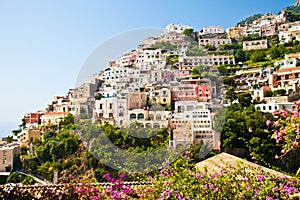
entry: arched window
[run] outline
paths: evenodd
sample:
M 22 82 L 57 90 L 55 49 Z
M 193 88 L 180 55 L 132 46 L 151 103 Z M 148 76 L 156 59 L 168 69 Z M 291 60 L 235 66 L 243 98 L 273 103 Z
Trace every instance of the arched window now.
M 131 115 L 130 113 L 130 120 L 136 120 L 136 114 L 132 113 Z
M 140 113 L 138 115 L 138 120 L 144 120 L 144 114 Z

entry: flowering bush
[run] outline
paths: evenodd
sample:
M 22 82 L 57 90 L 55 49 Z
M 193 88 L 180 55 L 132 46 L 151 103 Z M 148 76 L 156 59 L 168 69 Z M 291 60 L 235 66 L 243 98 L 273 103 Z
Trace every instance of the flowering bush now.
M 103 199 L 180 199 L 268 199 L 286 199 L 299 192 L 299 184 L 297 180 L 283 176 L 279 177 L 256 166 L 252 167 L 241 162 L 235 166 L 231 166 L 224 162 L 224 167 L 217 172 L 209 173 L 210 170 L 198 171 L 193 164 L 190 151 L 172 164 L 166 162 L 157 175 L 148 177 L 149 184 L 139 185 L 129 184 L 123 181 L 124 175 L 120 174 L 119 179 L 112 178 L 109 174 L 104 174 L 103 178 L 107 181 L 105 185 L 101 184 L 69 184 L 46 187 L 41 186 L 37 187 L 13 187 L 9 189 L 4 187 L 0 188 L 0 198 L 5 199 L 90 199 L 94 200 Z
M 153 192 L 147 196 L 147 198 L 156 199 L 251 199 L 277 199 L 288 198 L 291 194 L 295 194 L 299 192 L 299 187 L 297 181 L 288 177 L 276 177 L 276 175 L 270 173 L 262 170 L 259 166 L 255 167 L 247 166 L 240 162 L 235 168 L 226 163 L 222 163 L 227 167 L 222 168 L 219 172 L 213 173 L 202 172 L 194 169 L 194 165 L 190 165 L 189 156 L 187 159 L 181 158 L 180 161 L 171 166 L 167 166 L 161 170 L 160 174 L 154 178 L 153 187 Z
M 290 112 L 286 110 L 277 110 L 274 112 L 274 116 L 278 119 L 273 123 L 269 120 L 266 121 L 266 124 L 272 128 L 274 133 L 272 137 L 274 139 L 275 139 L 277 144 L 281 146 L 282 146 L 281 156 L 286 154 L 290 151 L 295 149 L 299 147 L 300 137 L 300 120 L 299 116 L 300 106 L 300 101 L 296 102 L 296 107 L 291 110 L 293 111 Z M 275 156 L 278 157 L 280 156 Z

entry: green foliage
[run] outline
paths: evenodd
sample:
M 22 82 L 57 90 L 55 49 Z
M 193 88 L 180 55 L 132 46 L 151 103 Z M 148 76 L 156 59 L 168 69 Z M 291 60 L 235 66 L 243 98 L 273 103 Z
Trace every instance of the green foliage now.
M 16 129 L 18 130 L 12 130 L 12 132 L 15 136 L 19 133 L 23 131 L 20 129 Z
M 234 167 L 229 161 L 223 160 L 217 162 L 221 162 L 220 166 L 224 166 L 220 171 L 216 170 L 212 172 L 211 166 L 207 166 L 207 172 L 205 169 L 197 170 L 191 164 L 191 160 L 189 157 L 180 159 L 172 165 L 164 167 L 157 176 L 155 176 L 152 192 L 144 194 L 147 199 L 289 199 L 289 195 L 297 193 L 299 187 L 296 180 L 284 177 L 279 177 L 263 170 L 258 166 L 249 166 L 242 161 L 238 162 Z
M 231 102 L 237 99 L 237 95 L 235 91 L 235 88 L 233 87 L 229 87 L 228 89 L 227 87 L 226 94 L 225 98 L 229 100 L 231 101 L 229 102 Z
M 295 14 L 300 14 L 300 7 L 298 6 L 289 6 L 285 8 L 287 12 L 288 11 L 293 12 Z
M 236 51 L 235 55 L 235 59 L 236 63 L 241 62 L 243 62 L 247 60 L 247 57 L 244 51 L 240 49 Z
M 194 30 L 195 29 L 189 28 L 187 30 L 186 28 L 183 32 L 184 35 L 189 35 L 193 34 Z
M 30 166 L 30 168 L 34 168 L 36 172 L 51 181 L 53 174 L 54 170 L 62 171 L 62 160 L 67 158 L 72 155 L 78 150 L 79 146 L 79 139 L 78 135 L 72 134 L 67 130 L 63 130 L 57 135 L 53 132 L 46 132 L 44 142 L 35 147 L 35 153 L 40 163 L 31 163 L 35 166 Z M 49 173 L 46 171 L 49 170 Z
M 166 112 L 167 111 L 171 111 L 172 109 L 171 105 L 169 104 L 168 103 L 165 107 Z
M 48 131 L 44 134 L 44 138 L 43 138 L 45 142 L 46 142 L 56 137 L 56 133 L 52 131 Z
M 275 94 L 281 96 L 287 95 L 286 94 L 287 91 L 284 89 L 278 89 L 280 90 L 275 90 L 274 92 L 274 96 Z
M 96 100 L 101 100 L 102 97 L 103 99 L 103 95 L 100 93 L 98 93 L 95 97 Z
M 256 111 L 251 103 L 246 109 L 236 103 L 226 108 L 226 115 L 223 128 L 221 134 L 222 142 L 221 140 L 222 149 L 227 152 L 235 152 L 234 150 L 238 148 L 243 148 L 245 153 L 244 155 L 246 158 L 254 160 L 260 164 L 269 167 L 283 170 L 289 173 L 295 173 L 299 166 L 299 162 L 300 158 L 296 152 L 285 157 L 285 159 L 279 160 L 274 159 L 276 155 L 280 153 L 280 148 L 277 147 L 274 140 L 272 138 L 273 133 L 268 125 L 267 121 L 271 124 L 273 124 L 274 118 L 271 113 L 264 113 L 260 111 Z M 221 118 L 225 115 L 217 116 L 216 123 L 219 119 L 217 118 Z
M 151 46 L 152 49 L 157 49 L 161 48 L 161 49 L 169 51 L 173 51 L 177 49 L 176 45 L 169 42 L 158 42 L 160 43 L 156 43 L 156 44 Z
M 24 185 L 33 185 L 35 182 L 32 176 L 27 176 L 23 174 L 16 172 L 12 172 L 8 177 L 6 181 L 8 183 L 22 183 Z
M 53 162 L 48 161 L 46 162 L 41 165 L 37 167 L 37 173 L 42 176 L 48 180 L 52 180 L 53 179 L 54 171 L 60 171 L 61 169 L 61 163 L 55 162 L 51 163 Z
M 74 129 L 74 126 L 73 126 L 75 122 L 74 116 L 70 113 L 68 115 L 64 117 L 64 119 L 60 122 L 60 126 L 61 128 L 70 129 L 70 130 Z
M 89 117 L 86 110 L 82 107 L 80 109 L 80 119 L 88 119 Z
M 174 63 L 178 62 L 178 60 L 179 56 L 177 55 L 170 55 L 166 56 L 166 62 L 169 64 L 174 64 Z
M 252 99 L 252 97 L 250 93 L 240 93 L 236 95 L 237 98 L 241 107 L 249 107 L 251 103 Z
M 186 51 L 186 55 L 189 56 L 205 56 L 206 54 L 206 52 L 201 48 L 197 45 L 193 46 L 192 48 L 190 48 Z
M 286 7 L 286 11 L 288 12 L 287 19 L 290 22 L 300 21 L 300 8 L 297 6 L 288 6 L 290 7 Z
M 20 155 L 26 155 L 28 150 L 29 149 L 25 146 L 21 146 L 20 149 Z
M 208 66 L 202 65 L 200 65 L 192 69 L 191 74 L 193 75 L 197 75 L 201 76 L 202 73 L 207 72 L 209 71 L 210 67 Z
M 48 148 L 43 146 L 39 146 L 41 147 L 37 147 L 35 151 L 37 157 L 41 162 L 45 162 L 50 161 L 52 157 Z
M 261 62 L 266 60 L 266 52 L 262 50 L 256 50 L 258 51 L 254 51 L 251 56 L 252 57 L 250 57 L 253 62 Z
M 252 24 L 253 21 L 258 19 L 262 17 L 262 14 L 255 14 L 251 16 L 246 18 L 246 19 L 243 20 L 237 23 L 237 25 L 241 25 Z
M 244 41 L 248 41 L 259 40 L 267 38 L 263 36 L 263 37 L 257 34 L 251 34 L 253 35 L 249 35 L 243 38 L 242 40 Z
M 225 77 L 224 79 L 223 77 L 223 82 L 224 84 L 234 88 L 236 87 L 236 83 L 234 78 L 230 77 Z
M 276 46 L 272 46 L 268 51 L 268 52 L 270 55 L 271 59 L 276 59 L 285 57 L 284 56 L 285 51 L 285 47 L 283 45 L 280 45 Z
M 107 123 L 101 126 L 93 124 L 89 124 L 88 126 L 79 127 L 82 129 L 82 133 L 81 137 L 86 141 L 90 151 L 97 159 L 98 157 L 100 163 L 107 163 L 107 159 L 113 162 L 113 158 L 117 157 L 122 156 L 122 165 L 128 169 L 129 168 L 141 167 L 136 163 L 141 163 L 136 159 L 139 159 L 139 152 L 150 156 L 147 157 L 147 162 L 151 162 L 152 159 L 158 160 L 162 160 L 163 155 L 158 155 L 161 157 L 156 157 L 156 153 L 152 154 L 150 153 L 168 145 L 169 138 L 169 134 L 166 128 L 158 129 L 160 128 L 148 128 L 146 129 L 142 127 L 137 122 L 133 122 L 129 127 L 125 129 L 121 129 L 115 126 L 111 125 Z M 146 163 L 142 163 L 142 168 L 145 169 L 150 166 Z M 135 154 L 131 154 L 126 153 L 124 155 L 122 150 L 126 150 L 128 152 L 132 152 Z M 112 144 L 121 148 L 112 148 Z M 108 140 L 111 142 L 106 142 Z
M 7 142 L 8 143 L 12 143 L 13 141 L 13 136 L 9 136 L 2 138 L 2 140 Z
M 272 97 L 273 96 L 273 92 L 270 90 L 264 92 L 264 97 Z
M 21 174 L 17 172 L 12 172 L 8 177 L 6 182 L 9 183 L 21 183 L 25 176 L 26 175 Z
M 33 185 L 35 182 L 34 178 L 31 176 L 27 176 L 22 180 L 22 184 L 27 185 Z
M 221 45 L 221 49 L 224 50 L 241 50 L 242 49 L 242 45 L 241 44 L 231 43 L 232 44 L 227 44 Z

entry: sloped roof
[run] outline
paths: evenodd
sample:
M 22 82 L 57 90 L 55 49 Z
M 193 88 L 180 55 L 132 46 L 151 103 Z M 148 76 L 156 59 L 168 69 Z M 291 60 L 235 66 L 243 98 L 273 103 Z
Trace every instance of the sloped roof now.
M 209 174 L 220 173 L 221 170 L 224 169 L 231 171 L 235 170 L 238 166 L 242 166 L 245 168 L 245 172 L 248 173 L 254 173 L 258 171 L 258 169 L 269 174 L 281 177 L 291 177 L 285 174 L 256 164 L 240 158 L 227 153 L 222 153 L 217 155 L 200 162 L 196 164 L 196 168 L 202 172 L 205 172 Z

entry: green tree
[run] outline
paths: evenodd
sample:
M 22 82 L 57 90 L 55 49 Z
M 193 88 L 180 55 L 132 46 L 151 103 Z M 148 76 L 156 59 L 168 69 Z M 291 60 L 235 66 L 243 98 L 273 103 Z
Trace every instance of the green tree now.
M 44 136 L 44 141 L 46 141 L 46 142 L 56 137 L 56 133 L 52 131 L 47 131 Z
M 240 49 L 236 51 L 235 56 L 235 60 L 238 64 L 238 62 L 243 62 L 247 60 L 245 52 L 242 50 Z
M 286 94 L 286 90 L 284 89 L 280 89 L 275 91 L 274 90 L 274 95 L 276 92 L 276 95 L 283 96 Z
M 266 53 L 265 51 L 257 50 L 258 51 L 254 51 L 251 56 L 252 57 L 250 57 L 253 62 L 261 62 L 266 60 Z
M 52 157 L 48 148 L 41 146 L 42 147 L 37 147 L 35 151 L 37 158 L 42 162 L 44 162 L 51 161 Z
M 68 127 L 69 126 L 74 124 L 75 122 L 74 116 L 70 113 L 68 115 L 64 117 L 64 119 L 60 122 L 60 126 Z
M 24 185 L 33 185 L 35 182 L 34 178 L 31 176 L 26 176 L 22 181 L 21 183 Z
M 252 97 L 250 93 L 240 93 L 236 95 L 240 105 L 242 106 L 240 107 L 249 107 L 252 101 Z
M 252 24 L 253 21 L 258 19 L 262 17 L 262 14 L 255 14 L 251 16 L 246 18 L 246 19 L 243 20 L 237 23 L 237 25 L 239 25 Z
M 21 146 L 20 151 L 20 155 L 27 155 L 28 148 L 25 146 Z
M 229 100 L 231 101 L 229 102 L 231 102 L 237 99 L 237 95 L 235 91 L 235 88 L 231 87 L 230 87 L 226 90 L 226 94 L 225 98 Z
M 195 29 L 189 28 L 188 28 L 184 30 L 183 33 L 185 35 L 189 35 L 193 34 L 194 30 Z
M 25 177 L 26 176 L 22 174 L 17 172 L 12 172 L 8 177 L 6 182 L 9 183 L 21 183 L 22 181 Z
M 275 45 L 271 47 L 268 51 L 268 52 L 270 55 L 270 56 L 272 59 L 283 58 L 285 51 L 285 49 L 283 45 L 275 46 Z
M 272 97 L 273 96 L 273 92 L 270 90 L 268 90 L 264 92 L 264 97 Z

